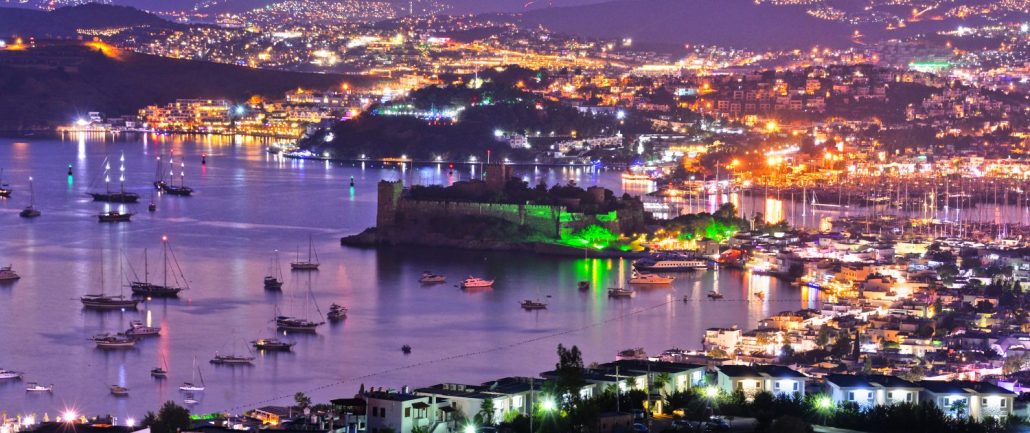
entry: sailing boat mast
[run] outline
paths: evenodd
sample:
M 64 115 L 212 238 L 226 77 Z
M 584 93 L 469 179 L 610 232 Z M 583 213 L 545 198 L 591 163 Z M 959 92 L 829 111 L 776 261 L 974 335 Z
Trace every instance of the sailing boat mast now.
M 125 181 L 124 175 L 125 169 L 124 160 L 125 162 L 124 151 L 120 156 L 120 168 L 119 166 L 120 172 L 119 176 L 120 188 L 120 192 L 124 193 L 124 179 Z

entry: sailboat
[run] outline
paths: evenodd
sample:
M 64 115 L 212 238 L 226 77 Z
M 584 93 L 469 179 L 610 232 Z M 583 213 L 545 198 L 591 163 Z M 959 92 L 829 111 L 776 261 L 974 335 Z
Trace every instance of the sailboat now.
M 0 197 L 6 198 L 10 196 L 13 191 L 8 187 L 10 186 L 2 181 L 3 170 L 4 169 L 0 168 Z
M 631 288 L 626 288 L 622 285 L 624 280 L 623 275 L 623 270 L 622 261 L 620 258 L 619 269 L 619 280 L 620 286 L 618 287 L 609 288 L 607 293 L 609 298 L 630 298 L 635 295 L 635 291 Z
M 251 365 L 255 358 L 249 352 L 249 347 L 246 355 L 237 354 L 235 350 L 235 340 L 234 343 L 233 354 L 221 354 L 217 351 L 214 356 L 209 362 L 216 365 L 227 365 L 231 366 L 240 365 Z
M 304 332 L 312 333 L 316 332 L 317 328 L 325 323 L 324 321 L 313 321 L 306 318 L 302 318 L 282 315 L 277 314 L 275 318 L 277 329 L 285 331 Z M 308 282 L 308 294 L 314 304 L 314 296 L 311 287 L 310 276 Z M 321 313 L 319 310 L 319 319 L 321 319 Z M 315 303 L 316 310 L 318 310 L 317 303 Z M 307 306 L 305 302 L 305 311 Z
M 289 341 L 283 341 L 276 338 L 260 338 L 251 342 L 254 347 L 259 350 L 269 352 L 273 351 L 288 352 L 296 343 Z
M 194 190 L 190 187 L 185 186 L 184 181 L 184 161 L 180 160 L 180 183 L 177 187 L 174 183 L 174 171 L 169 171 L 169 179 L 168 183 L 162 182 L 160 186 L 161 191 L 168 194 L 182 196 L 190 196 Z M 173 162 L 170 159 L 169 166 L 171 167 Z
M 205 387 L 203 377 L 201 372 L 199 366 L 196 361 L 196 357 L 194 357 L 193 362 L 193 375 L 191 381 L 182 383 L 184 384 L 178 388 L 182 391 L 187 392 L 191 392 L 204 391 Z M 195 383 L 199 375 L 199 384 Z
M 111 167 L 110 163 L 106 158 L 104 167 L 105 191 L 101 192 L 93 192 L 87 193 L 96 201 L 122 203 L 135 203 L 139 200 L 139 195 L 135 193 L 125 191 L 124 186 L 125 177 L 124 152 L 120 156 L 119 179 L 120 186 L 118 191 L 111 191 L 110 186 L 110 175 Z
M 33 218 L 41 216 L 41 212 L 34 207 L 34 194 L 33 179 L 31 176 L 29 179 L 30 193 L 30 201 L 29 205 L 22 210 L 19 215 L 24 218 Z
M 269 270 L 268 274 L 264 278 L 264 290 L 278 291 L 281 290 L 284 283 L 281 268 L 279 261 L 278 250 L 276 250 L 270 260 Z
M 293 262 L 291 262 L 291 270 L 318 270 L 320 264 L 318 260 L 317 254 L 314 250 L 311 236 L 309 234 L 309 241 L 308 256 L 306 261 L 301 261 L 298 248 L 297 259 Z
M 104 268 L 103 253 L 101 253 L 100 258 L 101 263 L 100 268 L 100 294 L 87 294 L 80 297 L 80 301 L 84 308 L 99 310 L 109 310 L 136 309 L 139 300 L 128 299 L 121 294 L 117 295 L 106 295 L 104 292 L 105 287 L 104 278 Z
M 156 379 L 163 379 L 167 378 L 168 370 L 163 360 L 162 361 L 162 365 L 154 368 L 150 371 L 150 375 Z
M 144 248 L 144 258 L 145 265 L 143 281 L 134 281 L 130 282 L 130 287 L 134 295 L 150 297 L 176 297 L 184 288 L 188 288 L 188 284 L 172 251 L 172 256 L 175 268 L 178 272 L 178 276 L 173 272 L 173 280 L 177 285 L 181 277 L 182 283 L 187 287 L 171 286 L 168 282 L 168 275 L 169 265 L 168 258 L 170 249 L 166 235 L 162 237 L 163 249 L 163 279 L 160 285 L 149 282 L 149 274 L 147 254 L 147 250 Z

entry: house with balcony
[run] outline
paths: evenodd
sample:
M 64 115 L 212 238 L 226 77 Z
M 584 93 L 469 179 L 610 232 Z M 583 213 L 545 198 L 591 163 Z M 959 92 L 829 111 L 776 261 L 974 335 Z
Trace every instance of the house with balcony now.
M 794 396 L 801 397 L 805 396 L 805 390 L 808 377 L 801 373 L 787 367 L 774 365 L 723 365 L 717 367 L 717 386 L 723 392 L 730 394 L 740 390 L 749 399 L 762 392 L 769 392 L 775 395 Z
M 902 403 L 918 403 L 921 389 L 919 385 L 893 376 L 875 375 L 862 376 L 858 375 L 851 375 L 831 374 L 824 378 L 831 398 L 835 404 L 854 403 L 861 407 L 867 408 L 879 405 L 892 405 Z
M 705 385 L 706 381 L 706 366 L 694 364 L 638 360 L 622 360 L 600 365 L 596 368 L 613 374 L 617 372 L 621 375 L 645 375 L 642 389 L 655 382 L 655 378 L 661 375 L 666 375 L 668 379 L 661 391 L 668 395 L 679 392 L 683 392 L 692 388 Z
M 533 381 L 528 378 L 506 378 L 477 385 L 471 385 L 447 383 L 416 389 L 414 394 L 433 397 L 440 403 L 442 407 L 455 413 L 459 413 L 464 419 L 471 419 L 481 412 L 484 403 L 488 400 L 493 407 L 492 421 L 498 422 L 510 414 L 528 415 L 534 396 L 533 391 L 540 392 L 542 381 Z
M 410 433 L 417 428 L 424 429 L 430 433 L 445 433 L 456 428 L 452 414 L 454 410 L 447 401 L 443 401 L 432 395 L 420 395 L 409 392 L 405 390 L 398 391 L 380 389 L 363 393 L 367 409 L 367 432 L 372 433 Z
M 918 383 L 924 390 L 922 400 L 931 401 L 946 413 L 957 418 L 969 417 L 979 421 L 987 417 L 1004 418 L 1012 415 L 1015 393 L 1007 390 L 996 385 L 985 382 L 959 381 L 929 381 L 925 380 Z

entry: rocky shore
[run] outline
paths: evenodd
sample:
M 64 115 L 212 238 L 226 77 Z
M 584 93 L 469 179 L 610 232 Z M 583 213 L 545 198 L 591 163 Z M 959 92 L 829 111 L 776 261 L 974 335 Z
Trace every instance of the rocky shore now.
M 532 241 L 517 242 L 498 240 L 472 239 L 454 239 L 435 233 L 406 233 L 394 232 L 386 233 L 372 227 L 357 234 L 341 237 L 341 245 L 354 247 L 407 246 L 493 251 L 513 251 L 572 257 L 581 257 L 586 256 L 594 258 L 602 257 L 607 258 L 633 258 L 647 256 L 645 252 L 628 252 L 609 250 L 582 249 L 550 242 Z

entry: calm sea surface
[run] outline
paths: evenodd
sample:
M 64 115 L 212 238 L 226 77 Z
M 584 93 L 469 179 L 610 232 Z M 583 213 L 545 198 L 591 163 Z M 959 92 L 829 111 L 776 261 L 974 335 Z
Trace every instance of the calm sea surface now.
M 376 181 L 403 178 L 407 184 L 447 183 L 474 175 L 470 167 L 423 166 L 341 165 L 283 159 L 264 153 L 265 142 L 206 137 L 134 136 L 116 139 L 69 137 L 64 139 L 0 140 L 0 168 L 15 194 L 0 203 L 0 264 L 11 264 L 23 279 L 0 287 L 0 368 L 25 372 L 25 380 L 0 382 L 0 411 L 57 415 L 69 407 L 84 413 L 138 418 L 167 400 L 183 401 L 178 385 L 192 379 L 195 358 L 208 390 L 198 394 L 194 412 L 239 411 L 260 405 L 289 403 L 294 392 L 305 391 L 317 401 L 353 395 L 360 385 L 394 387 L 453 382 L 477 383 L 510 375 L 532 375 L 554 367 L 556 344 L 579 345 L 587 362 L 612 360 L 618 350 L 640 346 L 654 354 L 671 347 L 698 348 L 705 327 L 738 325 L 751 328 L 761 319 L 778 311 L 816 306 L 816 296 L 765 277 L 729 270 L 681 274 L 671 288 L 642 290 L 631 300 L 609 300 L 604 290 L 628 275 L 628 262 L 606 259 L 539 257 L 533 255 L 422 249 L 359 249 L 340 247 L 339 238 L 375 224 Z M 191 288 L 178 299 L 143 302 L 138 311 L 100 313 L 83 310 L 76 297 L 89 293 L 123 291 L 129 274 L 143 272 L 143 251 L 148 248 L 151 280 L 161 278 L 161 237 L 166 234 Z M 276 334 L 271 320 L 276 308 L 299 315 L 323 313 L 334 302 L 351 309 L 344 323 L 322 326 L 316 335 L 279 336 L 297 342 L 292 353 L 258 354 L 253 367 L 217 367 L 208 362 L 215 353 L 244 352 L 250 340 Z M 184 157 L 186 183 L 198 190 L 193 197 L 156 196 L 158 211 L 147 213 L 157 155 Z M 517 171 L 534 185 L 541 179 L 551 184 L 571 179 L 583 186 L 600 185 L 623 192 L 617 173 L 568 168 L 524 167 Z M 126 188 L 143 195 L 139 205 L 115 205 L 92 202 L 84 193 L 92 188 L 103 188 L 103 160 L 112 158 L 112 187 L 117 189 L 118 159 L 124 152 Z M 132 319 L 163 327 L 161 336 L 141 341 L 133 350 L 97 350 L 88 338 L 96 333 L 124 331 Z M 280 250 L 287 282 L 282 294 L 263 291 L 262 282 L 274 250 Z M 298 249 L 305 254 L 310 236 L 322 265 L 318 272 L 292 274 L 287 267 Z M 95 214 L 114 205 L 137 213 L 131 223 L 99 224 Z M 453 285 L 467 274 L 497 279 L 493 290 L 464 292 Z M 34 177 L 37 204 L 44 216 L 31 221 L 16 215 L 29 201 L 28 177 Z M 448 275 L 449 283 L 424 288 L 416 281 L 424 269 Z M 548 310 L 525 313 L 517 302 L 536 297 L 548 299 Z M 726 302 L 680 301 L 685 294 L 696 300 L 715 288 L 726 295 Z M 55 386 L 52 394 L 31 394 L 23 391 L 29 380 Z M 171 373 L 165 382 L 151 379 L 149 369 L 165 363 Z M 766 302 L 734 302 L 757 290 L 767 291 Z M 122 399 L 108 394 L 112 383 L 130 387 L 130 396 Z M 585 294 L 575 288 L 578 280 L 589 280 L 594 288 Z M 401 345 L 413 347 L 411 355 L 401 354 Z

